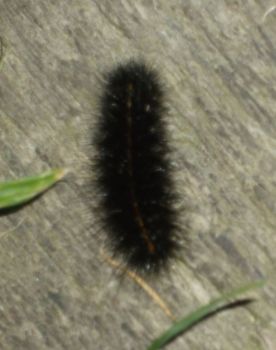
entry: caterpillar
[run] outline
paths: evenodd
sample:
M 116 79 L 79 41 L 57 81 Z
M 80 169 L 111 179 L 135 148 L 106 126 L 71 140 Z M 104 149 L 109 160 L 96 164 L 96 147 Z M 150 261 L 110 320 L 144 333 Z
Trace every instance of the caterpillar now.
M 168 144 L 165 122 L 166 109 L 164 103 L 164 90 L 157 71 L 147 66 L 144 62 L 132 60 L 117 66 L 106 74 L 105 81 L 100 99 L 99 116 L 95 140 L 96 151 L 97 155 L 95 165 L 97 173 L 97 185 L 102 194 L 102 199 L 100 205 L 108 232 L 108 238 L 115 255 L 120 255 L 131 268 L 148 273 L 157 272 L 166 265 L 175 252 L 177 247 L 175 232 L 176 213 L 173 205 L 176 197 L 174 192 L 169 160 L 170 148 Z

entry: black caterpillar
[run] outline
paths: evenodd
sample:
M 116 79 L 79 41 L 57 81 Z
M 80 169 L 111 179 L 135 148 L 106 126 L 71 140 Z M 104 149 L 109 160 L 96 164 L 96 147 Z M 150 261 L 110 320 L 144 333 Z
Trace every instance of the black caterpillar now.
M 96 168 L 98 172 L 98 186 L 103 195 L 102 208 L 106 221 L 111 244 L 115 252 L 121 254 L 129 266 L 141 271 L 157 271 L 164 266 L 176 250 L 175 229 L 176 213 L 172 206 L 175 196 L 173 189 L 168 159 L 169 149 L 164 121 L 165 108 L 163 103 L 164 94 L 157 71 L 150 68 L 143 62 L 131 61 L 117 67 L 107 74 L 104 89 L 100 102 L 100 117 L 96 139 L 97 158 L 96 163 Z

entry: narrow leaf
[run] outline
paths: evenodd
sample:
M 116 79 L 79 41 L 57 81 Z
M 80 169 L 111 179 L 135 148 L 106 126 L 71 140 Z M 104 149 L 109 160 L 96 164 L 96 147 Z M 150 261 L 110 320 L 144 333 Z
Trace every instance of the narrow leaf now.
M 227 306 L 233 299 L 251 290 L 263 287 L 266 282 L 262 280 L 254 282 L 233 290 L 229 292 L 224 294 L 220 297 L 212 300 L 210 303 L 199 308 L 185 317 L 179 321 L 175 322 L 173 325 L 151 344 L 148 350 L 157 350 L 161 348 L 166 344 L 172 340 L 177 336 L 185 331 L 209 315 L 210 315 L 222 308 Z
M 51 186 L 63 177 L 65 173 L 63 169 L 55 169 L 36 176 L 23 178 L 23 179 L 0 183 L 0 209 L 7 208 L 19 205 L 24 203 L 28 201 L 36 196 L 40 194 Z

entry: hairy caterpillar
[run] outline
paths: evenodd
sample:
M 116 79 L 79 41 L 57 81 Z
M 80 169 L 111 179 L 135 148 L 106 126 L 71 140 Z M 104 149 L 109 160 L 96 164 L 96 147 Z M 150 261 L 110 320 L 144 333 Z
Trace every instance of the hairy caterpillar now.
M 130 61 L 118 66 L 106 75 L 106 80 L 100 102 L 100 117 L 96 134 L 96 149 L 97 153 L 96 166 L 98 176 L 97 183 L 103 195 L 101 206 L 106 222 L 111 245 L 115 252 L 123 257 L 127 265 L 141 271 L 157 271 L 166 264 L 177 248 L 175 237 L 175 227 L 176 213 L 172 206 L 175 196 L 173 189 L 168 158 L 169 148 L 167 141 L 164 117 L 166 110 L 164 106 L 164 92 L 157 72 L 142 62 Z

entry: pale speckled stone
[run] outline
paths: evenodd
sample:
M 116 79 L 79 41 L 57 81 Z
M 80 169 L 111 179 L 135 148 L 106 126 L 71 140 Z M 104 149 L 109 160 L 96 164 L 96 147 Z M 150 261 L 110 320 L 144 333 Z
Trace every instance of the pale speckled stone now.
M 179 318 L 223 291 L 255 278 L 268 277 L 268 286 L 255 303 L 244 309 L 234 309 L 207 320 L 170 345 L 167 349 L 196 350 L 261 350 L 274 349 L 275 341 L 276 279 L 275 275 L 276 249 L 276 113 L 275 102 L 276 60 L 275 11 L 262 18 L 273 3 L 268 1 L 166 0 L 154 1 L 136 0 L 92 0 L 74 1 L 0 0 L 0 36 L 4 38 L 6 53 L 0 72 L 0 180 L 34 174 L 51 167 L 63 166 L 71 170 L 66 179 L 30 205 L 8 216 L 0 216 L 0 348 L 7 350 L 85 349 L 106 350 L 145 349 L 151 340 L 169 326 L 170 322 L 154 302 L 132 281 L 113 271 L 101 254 L 105 239 L 104 226 L 99 217 L 96 188 L 87 191 L 89 176 L 88 158 L 92 155 L 91 136 L 98 114 L 98 99 L 102 82 L 102 73 L 114 64 L 130 57 L 143 57 L 160 71 L 168 92 L 168 122 L 173 151 L 172 164 L 180 198 L 179 209 L 183 214 L 180 219 L 179 232 L 188 227 L 191 240 L 180 259 L 174 262 L 172 270 L 149 282 L 167 302 Z

